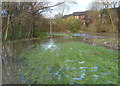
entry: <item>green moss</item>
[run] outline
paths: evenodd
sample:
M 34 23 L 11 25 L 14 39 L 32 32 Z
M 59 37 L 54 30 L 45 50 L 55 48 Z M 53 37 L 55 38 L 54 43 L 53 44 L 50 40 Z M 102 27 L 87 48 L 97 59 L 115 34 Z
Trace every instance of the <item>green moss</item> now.
M 24 75 L 24 78 L 26 80 L 22 83 L 32 83 L 51 84 L 65 84 L 69 83 L 86 84 L 108 84 L 110 83 L 114 84 L 118 84 L 118 51 L 114 50 L 107 49 L 102 47 L 94 46 L 83 43 L 75 42 L 71 42 L 69 43 L 59 44 L 55 44 L 59 47 L 56 50 L 52 51 L 50 49 L 46 50 L 44 48 L 40 47 L 36 47 L 36 48 L 31 50 L 27 50 L 21 54 L 21 57 L 24 57 L 25 59 L 26 66 L 19 71 L 20 74 Z

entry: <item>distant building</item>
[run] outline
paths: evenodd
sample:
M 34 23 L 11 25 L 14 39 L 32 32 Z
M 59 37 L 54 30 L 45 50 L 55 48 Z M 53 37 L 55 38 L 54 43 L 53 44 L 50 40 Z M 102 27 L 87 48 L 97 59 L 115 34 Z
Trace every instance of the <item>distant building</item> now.
M 67 18 L 72 17 L 76 19 L 80 19 L 85 20 L 85 16 L 86 12 L 85 11 L 83 12 L 75 12 L 72 14 L 67 15 L 63 16 L 63 18 Z
M 70 19 L 81 19 L 82 20 L 84 25 L 88 25 L 89 23 L 89 21 L 87 17 L 86 18 L 87 14 L 87 11 L 84 11 L 80 12 L 75 12 L 72 14 L 66 15 L 62 17 L 69 20 Z
M 81 12 L 75 12 L 72 14 L 67 15 L 63 16 L 63 18 L 68 19 L 75 19 L 73 18 L 78 19 L 84 20 L 83 21 L 83 23 L 87 26 L 95 21 L 92 20 L 96 19 L 100 18 L 98 19 L 104 19 L 102 21 L 103 23 L 105 19 L 107 22 L 109 18 L 110 19 L 115 22 L 115 21 L 118 22 L 119 21 L 119 17 L 117 16 L 120 16 L 120 7 L 116 7 L 118 8 L 110 8 L 104 9 L 106 8 L 99 10 L 101 11 L 95 11 L 93 12 L 92 10 L 85 11 Z M 100 14 L 96 15 L 95 13 L 96 17 L 92 15 L 94 15 L 94 12 L 97 12 Z M 107 9 L 109 9 L 109 13 L 108 10 Z
M 85 11 L 83 12 L 74 12 L 73 14 L 74 18 L 79 19 L 85 20 L 86 11 L 85 13 Z

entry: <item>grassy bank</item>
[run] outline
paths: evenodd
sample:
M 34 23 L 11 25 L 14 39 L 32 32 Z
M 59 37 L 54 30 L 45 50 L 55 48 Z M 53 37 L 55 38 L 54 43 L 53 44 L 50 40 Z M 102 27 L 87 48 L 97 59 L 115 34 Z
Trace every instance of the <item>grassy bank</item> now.
M 26 66 L 20 69 L 19 73 L 25 76 L 23 77 L 22 77 L 21 81 L 24 81 L 21 83 L 28 83 L 28 84 L 32 83 L 51 84 L 74 84 L 72 83 L 81 84 L 106 84 L 110 83 L 114 84 L 118 84 L 118 51 L 114 50 L 110 50 L 102 47 L 88 45 L 88 44 L 76 42 L 69 42 L 71 43 L 58 44 L 54 45 L 54 47 L 48 49 L 41 46 L 38 46 L 34 49 L 29 49 L 24 51 L 21 55 L 21 57 L 25 59 Z

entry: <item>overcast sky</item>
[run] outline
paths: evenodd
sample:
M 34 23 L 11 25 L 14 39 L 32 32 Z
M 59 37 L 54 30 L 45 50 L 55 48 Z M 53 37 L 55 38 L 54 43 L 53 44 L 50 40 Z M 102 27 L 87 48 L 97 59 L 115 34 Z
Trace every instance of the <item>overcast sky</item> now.
M 70 5 L 70 11 L 67 13 L 71 13 L 77 11 L 82 11 L 86 10 L 90 2 L 91 4 L 92 0 L 74 0 L 74 1 L 78 3 L 75 5 Z M 60 0 L 50 0 L 53 2 L 62 1 Z M 73 1 L 73 0 L 72 0 L 72 1 Z
M 88 6 L 93 0 L 75 0 L 77 3 L 77 5 L 73 5 L 72 9 L 71 7 L 70 13 L 77 11 L 83 11 L 87 10 Z
M 68 14 L 72 14 L 74 12 L 83 11 L 87 10 L 88 6 L 92 1 L 93 0 L 72 0 L 70 1 L 74 1 L 78 4 L 71 4 L 70 7 L 69 11 L 65 14 L 67 15 Z M 62 0 L 49 0 L 51 3 L 52 4 L 54 4 L 58 2 L 62 2 Z M 53 17 L 56 13 L 57 15 L 57 10 L 53 10 L 51 14 L 49 14 Z M 63 1 L 64 1 L 65 0 L 63 0 Z M 54 9 L 54 8 L 53 7 L 53 9 Z M 46 13 L 46 15 L 47 15 L 47 14 Z M 46 1 L 47 1 L 47 0 L 46 0 Z
M 77 4 L 74 5 L 72 4 L 72 5 L 70 5 L 70 10 L 66 13 L 66 16 L 67 14 L 72 14 L 73 12 L 80 12 L 80 11 L 85 11 L 85 10 L 88 10 L 88 8 L 91 2 L 93 2 L 93 1 L 99 1 L 99 0 L 71 0 L 71 1 L 75 1 Z M 51 2 L 51 4 L 54 4 L 58 2 L 66 1 L 65 0 L 49 0 Z M 52 18 L 55 14 L 57 14 L 57 11 L 53 10 L 53 12 L 49 14 L 52 15 Z M 120 0 L 102 0 L 102 1 L 109 1 L 109 2 L 113 2 L 113 1 L 116 2 L 116 1 L 119 2 Z M 45 1 L 48 1 L 48 0 Z M 67 0 L 66 0 L 67 1 Z M 100 0 L 101 1 L 101 0 Z

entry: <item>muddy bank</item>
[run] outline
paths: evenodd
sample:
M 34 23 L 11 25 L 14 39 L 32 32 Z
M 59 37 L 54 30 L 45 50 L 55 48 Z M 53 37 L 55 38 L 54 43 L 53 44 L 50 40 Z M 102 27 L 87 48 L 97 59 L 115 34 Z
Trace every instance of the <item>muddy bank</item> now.
M 66 36 L 62 38 L 68 38 L 72 39 L 75 38 L 79 39 L 79 41 L 80 41 L 94 45 L 105 47 L 111 49 L 118 50 L 119 48 L 118 33 L 110 33 L 112 34 L 104 33 L 76 33 L 72 34 L 69 34 L 69 36 L 67 37 Z M 67 35 L 65 32 L 64 35 L 55 35 L 56 33 L 52 36 L 54 38 L 62 36 Z
M 118 38 L 86 38 L 85 37 L 84 42 L 94 45 L 105 47 L 111 49 L 118 50 L 119 48 L 119 43 Z

